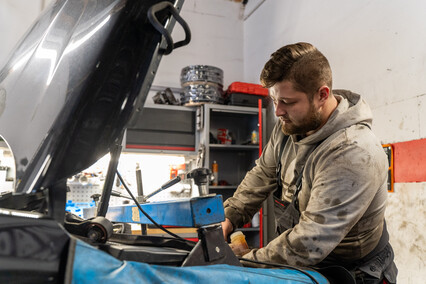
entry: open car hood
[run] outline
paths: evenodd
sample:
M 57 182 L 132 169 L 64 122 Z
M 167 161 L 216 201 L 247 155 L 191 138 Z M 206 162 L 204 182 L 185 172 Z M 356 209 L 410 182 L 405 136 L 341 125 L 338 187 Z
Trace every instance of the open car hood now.
M 23 38 L 0 73 L 0 135 L 6 140 L 14 155 L 16 166 L 16 193 L 29 193 L 48 187 L 58 181 L 84 170 L 108 152 L 117 139 L 121 138 L 127 124 L 142 108 L 162 55 L 171 52 L 169 35 L 182 5 L 183 0 L 105 0 L 101 1 L 89 0 L 59 0 L 46 9 Z M 189 29 L 184 43 L 178 43 L 175 47 L 182 46 L 190 41 Z M 166 41 L 161 33 L 166 36 Z

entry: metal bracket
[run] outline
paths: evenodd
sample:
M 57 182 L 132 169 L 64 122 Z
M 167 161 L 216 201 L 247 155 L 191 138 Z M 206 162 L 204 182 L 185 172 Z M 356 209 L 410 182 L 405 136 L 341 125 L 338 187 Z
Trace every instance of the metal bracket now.
M 219 264 L 227 264 L 237 266 L 242 266 L 238 259 L 235 255 L 232 250 L 229 246 L 225 241 L 223 237 L 222 229 L 221 225 L 216 225 L 209 227 L 203 227 L 198 229 L 198 233 L 199 241 L 194 248 L 190 253 L 181 266 L 197 266 Z

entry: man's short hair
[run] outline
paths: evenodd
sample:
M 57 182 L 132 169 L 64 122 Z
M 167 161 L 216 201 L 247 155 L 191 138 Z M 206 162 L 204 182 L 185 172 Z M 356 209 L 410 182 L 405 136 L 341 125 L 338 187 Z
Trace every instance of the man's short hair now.
M 260 81 L 264 87 L 269 88 L 273 86 L 277 83 L 286 80 L 292 82 L 294 89 L 308 94 L 308 98 L 312 99 L 313 94 L 323 85 L 327 85 L 331 90 L 332 86 L 332 72 L 327 58 L 315 47 L 308 43 L 300 42 L 282 47 L 272 54 L 270 59 L 265 65 L 260 76 Z

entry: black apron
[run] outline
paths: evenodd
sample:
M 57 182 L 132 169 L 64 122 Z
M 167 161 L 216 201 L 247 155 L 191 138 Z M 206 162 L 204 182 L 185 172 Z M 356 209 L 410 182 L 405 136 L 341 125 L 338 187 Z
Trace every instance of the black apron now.
M 397 268 L 393 261 L 394 257 L 394 253 L 389 243 L 389 237 L 385 223 L 380 241 L 373 251 L 363 258 L 355 262 L 347 263 L 331 254 L 314 268 L 324 275 L 332 283 L 377 284 L 382 284 L 384 279 L 389 283 L 393 284 L 396 283 Z M 282 170 L 281 158 L 284 148 L 289 136 L 284 136 L 280 149 L 276 171 L 277 185 L 277 189 L 274 193 L 274 207 L 276 231 L 277 235 L 279 235 L 298 224 L 300 218 L 300 214 L 298 200 L 298 195 L 301 190 L 304 164 L 299 174 L 294 185 L 289 185 L 294 187 L 294 194 L 291 202 L 286 202 L 281 199 L 282 193 L 281 168 Z
M 281 172 L 282 168 L 281 159 L 284 148 L 289 136 L 285 135 L 281 143 L 280 150 L 278 158 L 278 163 L 276 169 L 277 189 L 274 193 L 274 207 L 276 234 L 279 235 L 285 231 L 289 229 L 294 227 L 299 222 L 300 216 L 298 200 L 298 195 L 301 189 L 302 185 L 302 180 L 304 168 L 304 164 L 302 167 L 300 172 L 297 177 L 295 184 L 289 186 L 293 188 L 294 193 L 291 202 L 284 201 L 281 199 L 282 193 L 282 189 Z M 311 152 L 312 153 L 320 143 L 318 143 Z
M 275 218 L 276 232 L 278 236 L 285 231 L 289 229 L 294 227 L 298 223 L 300 218 L 300 214 L 298 206 L 298 194 L 301 190 L 303 171 L 302 167 L 302 171 L 299 175 L 297 179 L 296 184 L 290 186 L 294 186 L 294 194 L 291 202 L 287 202 L 282 200 L 276 196 L 274 196 L 274 208 Z M 282 193 L 282 190 L 277 190 L 276 192 Z M 280 184 L 278 189 L 282 188 Z

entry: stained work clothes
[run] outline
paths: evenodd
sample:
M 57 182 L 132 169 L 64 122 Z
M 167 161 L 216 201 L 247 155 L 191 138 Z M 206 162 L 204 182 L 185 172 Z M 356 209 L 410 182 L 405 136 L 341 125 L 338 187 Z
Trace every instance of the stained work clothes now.
M 304 164 L 302 186 L 299 196 L 299 209 L 301 214 L 299 223 L 292 228 L 285 231 L 263 248 L 253 250 L 243 258 L 301 266 L 316 265 L 330 255 L 346 261 L 356 261 L 367 255 L 377 244 L 382 234 L 387 193 L 387 177 L 388 161 L 380 143 L 371 130 L 372 114 L 368 105 L 359 95 L 345 90 L 332 91 L 339 103 L 325 125 L 316 133 L 300 139 L 295 135 L 290 136 L 285 146 L 281 160 L 283 167 L 281 174 L 283 186 L 282 200 L 291 201 L 295 181 Z M 250 221 L 251 217 L 259 210 L 263 201 L 277 188 L 276 177 L 276 166 L 283 134 L 279 120 L 274 129 L 261 157 L 256 162 L 256 166 L 248 173 L 232 197 L 224 202 L 225 214 L 236 228 Z

